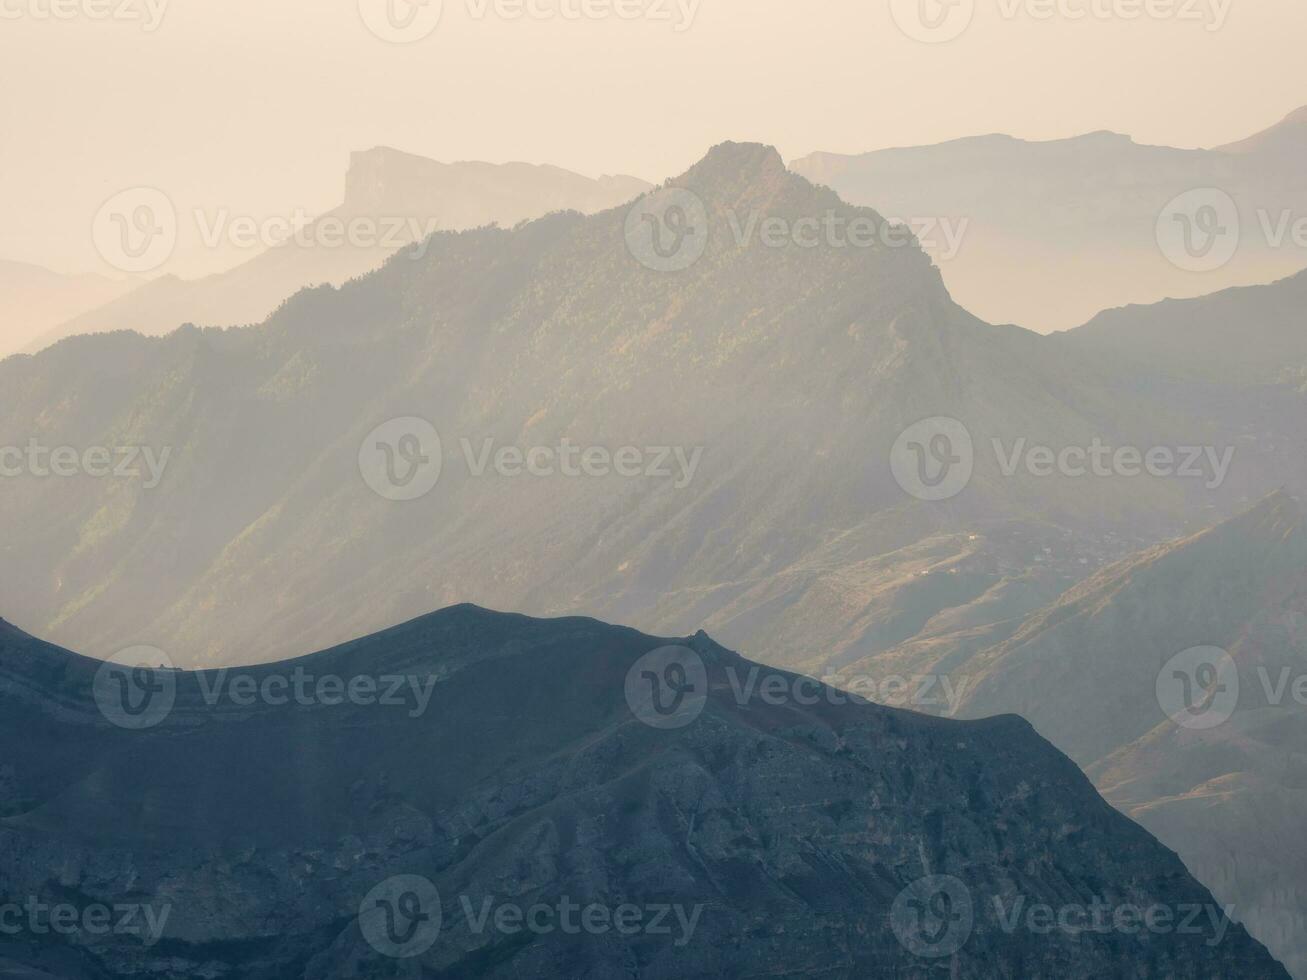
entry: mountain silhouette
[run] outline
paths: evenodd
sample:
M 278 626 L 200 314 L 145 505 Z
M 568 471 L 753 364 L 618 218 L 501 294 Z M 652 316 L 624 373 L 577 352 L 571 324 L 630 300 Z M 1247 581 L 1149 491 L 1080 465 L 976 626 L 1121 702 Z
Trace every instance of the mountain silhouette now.
M 1081 772 L 1016 717 L 959 723 L 866 704 L 810 682 L 802 700 L 739 696 L 740 678 L 761 669 L 766 690 L 793 690 L 798 677 L 752 664 L 703 635 L 669 641 L 583 619 L 541 621 L 461 605 L 297 661 L 253 667 L 242 675 L 149 670 L 142 691 L 168 684 L 172 695 L 146 728 L 130 729 L 105 705 L 102 666 L 0 624 L 0 714 L 9 736 L 0 864 L 8 892 L 52 903 L 146 906 L 163 923 L 151 940 L 116 933 L 81 946 L 44 933 L 0 946 L 6 967 L 80 980 L 190 976 L 343 978 L 393 975 L 403 961 L 414 971 L 449 977 L 727 977 L 751 975 L 924 976 L 935 963 L 959 977 L 1034 975 L 1285 977 L 1283 970 L 1236 924 L 1224 932 L 1042 930 L 1000 913 L 1018 901 L 1057 909 L 1092 905 L 1213 909 L 1213 900 L 1171 853 L 1099 798 Z M 487 928 L 476 910 L 493 906 L 549 910 L 565 900 L 582 907 L 682 910 L 677 932 Z M 686 667 L 695 707 L 662 728 L 632 689 L 670 662 Z M 397 877 L 420 882 L 406 907 L 413 928 L 380 936 L 368 923 L 369 897 Z M 358 678 L 422 678 L 430 699 L 395 704 L 340 697 Z M 343 681 L 333 698 L 243 697 L 297 674 Z M 925 885 L 952 897 L 938 913 L 908 906 Z M 433 915 L 439 932 L 419 950 L 404 947 Z

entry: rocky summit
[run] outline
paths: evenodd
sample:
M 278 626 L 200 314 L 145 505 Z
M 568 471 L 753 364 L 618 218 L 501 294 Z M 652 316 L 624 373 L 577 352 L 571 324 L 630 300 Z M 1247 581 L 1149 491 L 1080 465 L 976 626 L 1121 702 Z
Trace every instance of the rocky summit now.
M 0 977 L 262 980 L 409 977 L 527 978 L 958 977 L 1270 978 L 1288 976 L 1166 848 L 1099 798 L 1083 773 L 1015 716 L 959 723 L 877 706 L 800 676 L 754 665 L 705 636 L 663 640 L 588 619 L 536 620 L 461 605 L 305 659 L 223 671 L 171 670 L 160 652 L 142 649 L 103 664 L 48 645 L 0 623 L 0 720 L 9 756 L 0 761 Z

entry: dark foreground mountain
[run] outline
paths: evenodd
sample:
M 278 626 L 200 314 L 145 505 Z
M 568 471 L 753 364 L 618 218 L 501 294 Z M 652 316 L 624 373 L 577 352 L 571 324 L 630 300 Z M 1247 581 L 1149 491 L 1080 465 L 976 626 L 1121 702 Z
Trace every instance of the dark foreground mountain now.
M 669 642 L 588 620 L 538 621 L 460 606 L 312 657 L 231 674 L 107 668 L 0 625 L 0 723 L 5 747 L 0 853 L 4 908 L 0 961 L 9 976 L 139 980 L 424 977 L 510 978 L 959 977 L 1279 978 L 1287 975 L 1148 834 L 1106 805 L 1076 768 L 1015 716 L 959 723 L 851 701 L 833 690 L 750 664 L 704 636 Z
M 1298 842 L 1307 784 L 1307 530 L 1299 502 L 1281 492 L 1237 518 L 1190 538 L 1154 548 L 1104 570 L 1041 610 L 981 629 L 943 616 L 920 638 L 847 667 L 846 676 L 947 676 L 956 717 L 981 717 L 999 712 L 1017 712 L 1086 770 L 1106 797 L 1178 851 L 1188 867 L 1299 977 L 1307 974 L 1307 857 Z

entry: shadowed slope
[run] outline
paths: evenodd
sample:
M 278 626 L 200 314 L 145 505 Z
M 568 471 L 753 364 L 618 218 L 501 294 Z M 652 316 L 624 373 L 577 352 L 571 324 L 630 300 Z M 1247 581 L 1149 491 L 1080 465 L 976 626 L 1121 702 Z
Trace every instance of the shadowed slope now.
M 642 656 L 666 642 L 589 620 L 538 621 L 460 606 L 300 661 L 252 668 L 255 684 L 302 669 L 313 676 L 411 675 L 435 678 L 430 704 L 417 713 L 405 705 L 205 703 L 218 674 L 178 674 L 176 706 L 157 726 L 143 731 L 114 730 L 98 714 L 89 694 L 96 665 L 5 628 L 0 634 L 0 718 L 19 754 L 6 770 L 18 810 L 0 822 L 0 872 L 10 894 L 169 904 L 163 939 L 151 947 L 121 936 L 74 948 L 87 978 L 129 975 L 146 980 L 185 976 L 342 978 L 386 976 L 392 964 L 366 944 L 354 919 L 364 894 L 393 874 L 420 874 L 438 886 L 445 915 L 438 941 L 417 961 L 426 973 L 455 977 L 732 977 L 752 975 L 925 976 L 934 961 L 958 976 L 1283 977 L 1283 972 L 1236 925 L 1223 935 L 1051 933 L 1002 926 L 999 903 L 1210 905 L 1211 898 L 1167 851 L 1098 798 L 1083 775 L 1016 717 L 954 723 L 850 701 L 822 687 L 807 687 L 803 700 L 736 696 L 740 676 L 755 667 L 699 634 L 678 655 L 704 664 L 708 700 L 680 729 L 659 729 L 637 720 L 623 691 Z M 697 926 L 683 944 L 663 935 L 504 934 L 480 931 L 463 910 L 493 902 L 557 903 L 563 895 L 579 903 L 697 906 Z M 975 920 L 956 954 L 938 961 L 916 957 L 896 938 L 891 906 L 906 885 L 931 874 L 954 876 L 970 896 Z M 26 937 L 0 954 L 43 968 L 71 953 L 39 937 Z M 37 748 L 58 738 L 69 757 L 43 757 Z M 763 684 L 793 685 L 795 677 L 764 670 Z

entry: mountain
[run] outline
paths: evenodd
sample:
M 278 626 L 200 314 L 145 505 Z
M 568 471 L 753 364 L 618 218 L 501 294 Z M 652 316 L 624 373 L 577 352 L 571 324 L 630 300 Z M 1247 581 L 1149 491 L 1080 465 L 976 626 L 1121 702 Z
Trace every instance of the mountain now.
M 997 702 L 1017 694 L 1031 699 L 1022 714 L 1043 730 L 1057 733 L 1054 741 L 1069 746 L 1068 753 L 1086 763 L 1099 760 L 1119 746 L 1149 734 L 1160 720 L 1155 694 L 1157 671 L 1177 652 L 1204 644 L 1229 648 L 1267 604 L 1282 604 L 1293 591 L 1304 548 L 1302 518 L 1298 504 L 1286 494 L 1274 494 L 1245 514 L 1186 540 L 1156 547 L 1108 569 L 1077 586 L 1051 606 L 1028 618 L 1010 639 L 972 661 L 980 675 L 973 681 L 965 704 L 978 714 L 992 711 Z M 1082 702 L 1084 693 L 1040 675 L 1045 671 L 1062 672 L 1077 660 L 1091 685 L 1111 683 L 1116 693 L 1094 713 L 1067 711 L 1072 701 Z
M 436 234 L 421 255 L 405 251 L 369 277 L 300 293 L 259 329 L 180 331 L 158 340 L 125 334 L 78 338 L 0 365 L 0 446 L 148 448 L 163 465 L 156 479 L 137 456 L 139 478 L 39 477 L 39 463 L 0 483 L 0 588 L 23 627 L 101 657 L 142 641 L 167 649 L 189 666 L 231 664 L 305 653 L 448 603 L 471 600 L 541 615 L 585 611 L 668 634 L 705 624 L 733 645 L 787 657 L 795 650 L 777 626 L 807 631 L 802 644 L 850 659 L 900 637 L 965 591 L 979 599 L 1053 549 L 1056 571 L 1027 600 L 1046 602 L 1101 563 L 1241 508 L 1242 497 L 1306 477 L 1307 460 L 1243 442 L 1225 478 L 1041 476 L 1021 465 L 1005 474 L 1006 456 L 1032 446 L 1235 446 L 1248 424 L 1232 390 L 1229 412 L 1209 413 L 1213 393 L 1158 385 L 1105 358 L 1068 361 L 1051 341 L 1021 329 L 988 327 L 953 303 L 929 258 L 913 244 L 807 248 L 736 237 L 755 218 L 795 223 L 825 215 L 891 232 L 884 220 L 787 171 L 772 148 L 726 143 L 673 183 L 705 202 L 703 258 L 680 273 L 645 267 L 626 247 L 627 207 L 588 216 L 566 211 L 514 228 Z M 961 420 L 974 444 L 974 475 L 957 496 L 943 503 L 913 498 L 892 474 L 891 451 L 909 425 L 936 415 Z M 420 498 L 399 502 L 374 491 L 360 473 L 360 451 L 375 451 L 378 426 L 407 418 L 425 418 L 441 437 L 439 482 Z M 950 549 L 974 574 L 924 579 L 892 557 L 938 536 L 932 562 Z M 626 458 L 629 473 L 565 474 L 564 445 Z M 872 597 L 910 596 L 913 609 L 885 636 Z M 537 449 L 552 454 L 552 471 L 535 477 L 510 458 Z M 1277 418 L 1296 418 L 1303 395 L 1287 390 Z
M 421 240 L 433 230 L 454 230 L 497 224 L 508 227 L 555 210 L 598 211 L 633 199 L 650 186 L 632 177 L 587 178 L 557 167 L 524 164 L 442 163 L 387 148 L 352 154 L 342 205 L 314 221 L 296 237 L 259 254 L 231 270 L 193 281 L 165 275 L 110 303 L 77 316 L 41 334 L 27 349 L 32 353 L 68 336 L 128 329 L 150 335 L 166 333 L 187 322 L 220 326 L 259 323 L 299 289 L 318 284 L 338 285 L 375 269 L 403 246 Z
M 845 678 L 894 671 L 910 676 L 948 675 L 957 717 L 982 717 L 998 712 L 1019 713 L 1088 772 L 1104 796 L 1176 850 L 1188 866 L 1297 977 L 1307 975 L 1307 867 L 1295 843 L 1304 794 L 1307 727 L 1301 678 L 1307 676 L 1307 533 L 1300 502 L 1279 492 L 1238 517 L 1187 539 L 1161 545 L 1101 571 L 1037 612 L 996 625 L 978 641 L 963 622 L 954 631 L 845 668 Z M 1208 703 L 1214 724 L 1178 724 L 1163 692 L 1177 689 L 1176 669 L 1192 676 L 1200 687 L 1219 681 L 1233 692 L 1237 704 Z M 1229 675 L 1208 669 L 1173 659 L 1197 647 L 1227 651 Z
M 1220 622 L 1209 615 L 1205 642 L 1227 649 L 1239 682 L 1237 707 L 1228 721 L 1210 728 L 1187 728 L 1164 722 L 1094 763 L 1089 773 L 1116 807 L 1133 816 L 1179 852 L 1191 870 L 1219 894 L 1242 906 L 1241 920 L 1298 975 L 1307 975 L 1307 886 L 1307 866 L 1296 843 L 1306 785 L 1302 777 L 1307 756 L 1307 730 L 1301 678 L 1307 671 L 1307 533 L 1298 504 L 1278 497 L 1242 520 L 1250 528 L 1232 524 L 1176 549 L 1192 569 L 1200 562 L 1220 565 L 1227 578 L 1177 598 L 1194 610 L 1205 598 L 1227 609 Z M 1186 620 L 1173 605 L 1167 613 L 1178 628 Z M 1243 544 L 1230 540 L 1237 532 Z
M 900 228 L 789 171 L 771 147 L 724 143 L 681 176 L 629 206 L 588 216 L 566 211 L 518 226 L 443 233 L 346 285 L 303 291 L 256 329 L 183 329 L 157 339 L 126 333 L 72 338 L 38 354 L 0 363 L 0 445 L 17 474 L 0 481 L 0 588 L 13 621 L 60 644 L 102 657 L 145 643 L 185 667 L 231 667 L 304 654 L 462 600 L 549 615 L 583 611 L 666 636 L 701 628 L 766 662 L 818 676 L 851 670 L 875 681 L 874 700 L 892 700 L 895 677 L 943 673 L 1002 644 L 1079 582 L 1144 548 L 1206 527 L 1280 485 L 1307 488 L 1307 453 L 1294 452 L 1305 395 L 1294 386 L 1172 378 L 1109 351 L 1067 356 L 1063 340 L 981 322 L 952 301 L 938 267 Z M 1125 470 L 1042 472 L 1034 461 L 1097 445 L 1143 454 L 1158 447 L 1197 462 L 1198 476 Z M 43 476 L 56 448 L 111 451 L 138 474 Z M 944 444 L 918 424 L 936 416 L 956 421 Z M 860 227 L 874 233 L 860 246 L 841 237 Z M 34 443 L 50 450 L 43 464 L 21 451 Z
M 570 210 L 592 213 L 630 201 L 649 189 L 649 183 L 630 176 L 602 176 L 594 180 L 555 166 L 520 163 L 493 164 L 480 162 L 443 163 L 387 148 L 378 148 L 352 155 L 343 208 L 347 214 L 403 215 L 417 214 L 443 217 L 442 229 L 474 228 L 491 222 L 508 227 L 551 212 Z
M 1267 159 L 1279 158 L 1285 166 L 1298 165 L 1307 153 L 1307 107 L 1302 107 L 1291 113 L 1277 124 L 1244 140 L 1217 148 L 1220 152 L 1249 155 Z
M 1070 359 L 1047 337 L 981 323 L 952 301 L 931 261 L 915 244 L 789 248 L 736 230 L 834 215 L 833 226 L 865 223 L 889 239 L 891 225 L 788 172 L 772 148 L 726 143 L 660 193 L 695 194 L 704 205 L 703 257 L 679 273 L 645 267 L 627 247 L 628 207 L 588 216 L 566 211 L 521 226 L 436 234 L 421 255 L 406 251 L 366 278 L 301 293 L 258 329 L 183 329 L 161 339 L 119 334 L 70 339 L 35 356 L 0 363 L 0 446 L 114 448 L 140 475 L 42 477 L 40 460 L 0 483 L 0 590 L 22 627 L 100 657 L 142 642 L 168 649 L 185 666 L 228 665 L 306 653 L 446 604 L 469 600 L 546 615 L 583 611 L 661 634 L 705 626 L 728 643 L 773 660 L 804 650 L 845 664 L 913 636 L 939 611 L 975 601 L 977 614 L 1031 612 L 1104 563 L 1217 519 L 1280 484 L 1307 485 L 1307 456 L 1285 452 L 1305 396 L 1292 388 L 1257 392 L 1162 383 L 1104 355 Z M 951 500 L 917 499 L 900 484 L 890 460 L 908 427 L 936 415 L 959 420 L 972 444 L 972 477 Z M 1219 465 L 1200 477 L 1039 473 L 1020 460 L 1026 448 L 1092 446 L 1097 439 L 1112 447 L 1211 447 Z M 423 418 L 441 439 L 427 494 L 391 500 L 359 468 L 387 433 Z M 1282 428 L 1261 444 L 1243 438 L 1269 403 Z M 412 433 L 397 432 L 388 444 L 398 480 Z M 581 471 L 580 452 L 591 450 L 610 465 Z
M 1092 349 L 1165 373 L 1213 381 L 1236 380 L 1249 384 L 1286 383 L 1303 385 L 1307 377 L 1307 270 L 1272 284 L 1235 288 L 1207 296 L 1104 311 L 1083 326 L 1059 336 L 1069 347 L 1072 356 Z
M 514 227 L 439 233 L 355 281 L 300 292 L 258 328 L 78 337 L 0 364 L 0 446 L 17 473 L 0 480 L 0 595 L 23 628 L 100 657 L 146 643 L 185 667 L 239 666 L 301 654 L 467 599 L 542 615 L 585 611 L 665 636 L 703 629 L 775 666 L 872 681 L 874 700 L 897 700 L 895 678 L 956 677 L 947 704 L 965 712 L 1029 711 L 1051 740 L 1079 738 L 1076 645 L 1053 629 L 1062 617 L 1088 623 L 1066 597 L 1120 571 L 1119 559 L 1209 526 L 1280 485 L 1307 488 L 1300 385 L 1177 375 L 1109 349 L 1067 354 L 1067 340 L 984 323 L 953 302 L 940 269 L 902 228 L 787 170 L 773 148 L 724 143 L 684 174 L 631 205 L 587 216 L 565 211 Z M 1034 460 L 1096 445 L 1136 452 L 1197 450 L 1198 477 L 1137 472 L 1040 472 Z M 1146 738 L 1138 670 L 1104 668 L 1092 677 L 1124 739 Z M 1087 768 L 1134 743 L 1085 745 L 1063 745 Z M 1212 577 L 1202 579 L 1211 616 L 1243 614 Z M 80 474 L 47 477 L 55 446 L 80 452 Z M 138 472 L 94 476 L 86 462 L 98 447 Z M 1240 883 L 1260 930 L 1281 904 Z M 1130 649 L 1131 609 L 1097 650 Z M 1044 708 L 1034 684 L 1055 686 L 1060 711 Z M 1230 860 L 1260 861 L 1260 839 L 1251 839 Z M 946 439 L 921 420 L 952 418 Z M 1013 709 L 986 704 L 1008 690 Z M 44 465 L 22 450 L 46 446 Z
M 990 322 L 1015 322 L 1042 332 L 1077 327 L 1102 309 L 1205 294 L 1229 287 L 1262 283 L 1294 274 L 1307 265 L 1307 246 L 1292 231 L 1307 215 L 1307 187 L 1301 176 L 1307 157 L 1307 108 L 1269 130 L 1236 145 L 1207 150 L 1140 145 L 1126 135 L 1104 132 L 1040 142 L 990 134 L 929 146 L 886 149 L 858 155 L 818 153 L 793 162 L 792 168 L 816 182 L 827 184 L 852 203 L 874 205 L 886 215 L 913 222 L 931 242 L 951 292 L 968 309 Z M 1203 254 L 1201 268 L 1160 246 L 1159 219 L 1180 196 L 1197 192 L 1189 212 L 1210 204 L 1218 218 L 1217 249 Z
M 253 980 L 398 976 L 515 977 L 953 976 L 1286 977 L 1283 969 L 1215 904 L 1174 855 L 1096 795 L 1082 773 L 1014 716 L 960 723 L 874 706 L 809 682 L 803 700 L 737 696 L 738 678 L 762 670 L 762 691 L 798 691 L 799 677 L 753 665 L 704 635 L 669 641 L 583 619 L 542 621 L 459 606 L 295 662 L 262 665 L 236 675 L 102 664 L 47 645 L 0 623 L 0 717 L 6 736 L 0 866 L 8 896 L 28 895 L 0 947 L 8 975 L 159 980 L 198 976 Z M 685 701 L 656 710 L 649 678 L 670 678 L 679 666 Z M 92 910 L 123 926 L 91 934 Z M 387 701 L 390 677 L 410 683 Z
M 106 303 L 134 288 L 136 284 L 129 281 L 117 281 L 93 275 L 63 275 L 35 265 L 0 260 L 0 323 L 5 324 L 0 339 L 0 358 L 23 349 L 40 335 L 82 312 Z

